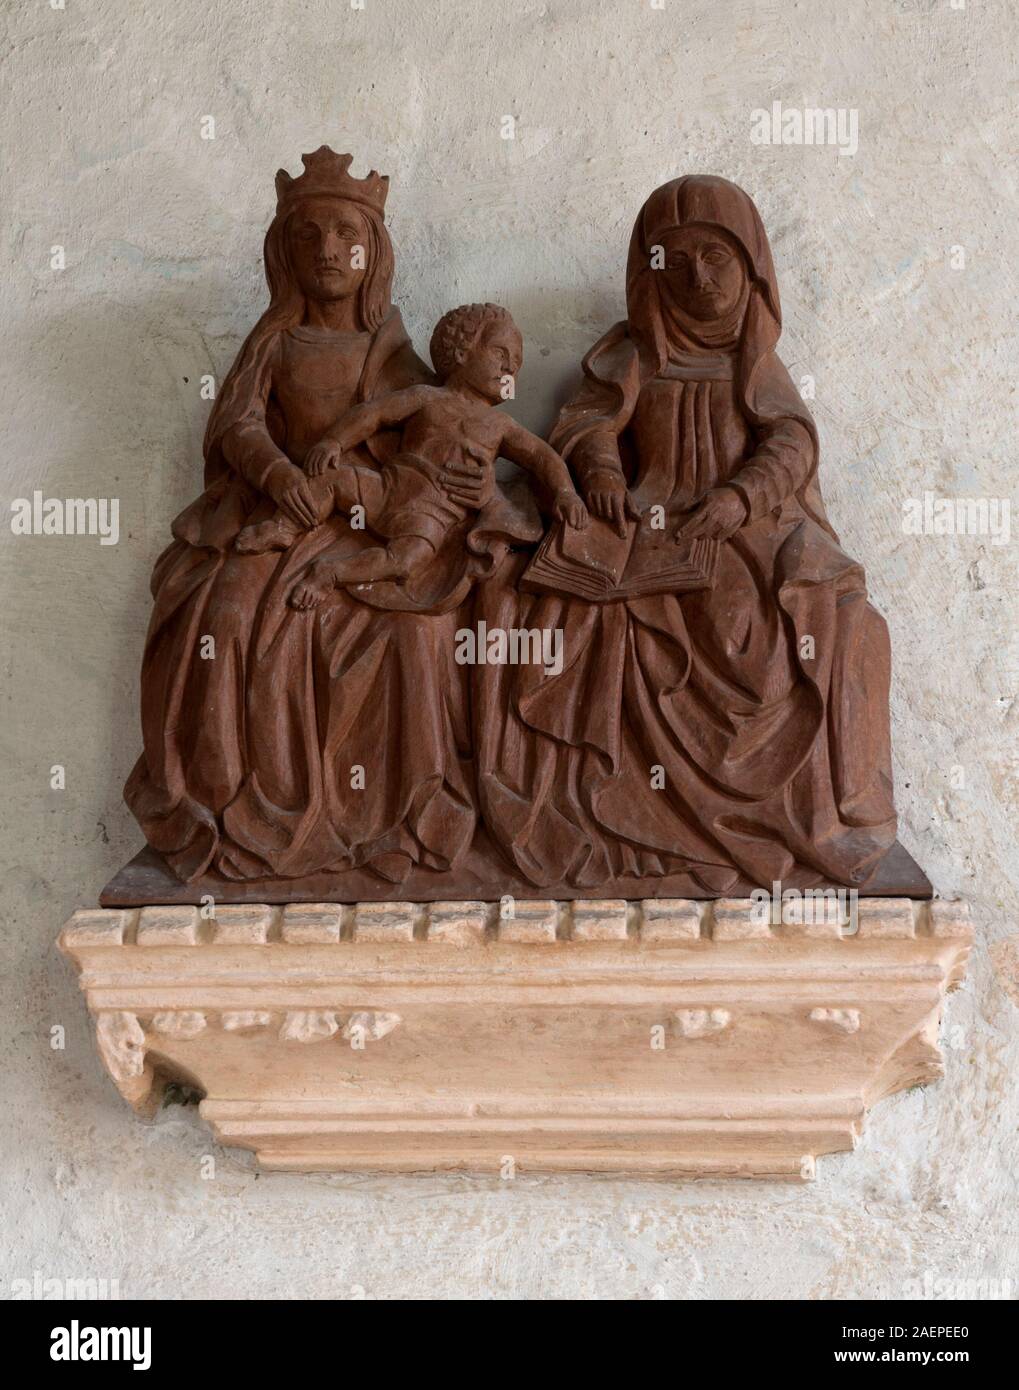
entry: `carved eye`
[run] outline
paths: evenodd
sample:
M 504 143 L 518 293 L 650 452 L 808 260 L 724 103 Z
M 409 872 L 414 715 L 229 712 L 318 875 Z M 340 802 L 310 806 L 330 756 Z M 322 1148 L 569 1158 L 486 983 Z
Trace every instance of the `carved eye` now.
M 714 247 L 706 253 L 704 258 L 707 263 L 714 265 L 720 265 L 725 263 L 731 259 L 731 253 L 721 247 Z

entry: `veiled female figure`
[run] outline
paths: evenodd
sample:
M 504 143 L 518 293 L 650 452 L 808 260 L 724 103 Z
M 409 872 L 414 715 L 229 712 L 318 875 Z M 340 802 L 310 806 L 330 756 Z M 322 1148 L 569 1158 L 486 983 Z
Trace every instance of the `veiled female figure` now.
M 509 719 L 485 720 L 479 734 L 479 791 L 487 827 L 533 884 L 593 885 L 630 876 L 682 875 L 699 891 L 724 892 L 736 883 L 864 882 L 895 838 L 888 716 L 890 657 L 886 624 L 868 602 L 863 569 L 842 551 L 820 500 L 817 431 L 775 350 L 781 326 L 778 290 L 767 237 L 752 199 L 724 179 L 695 176 L 672 181 L 652 193 L 636 220 L 627 265 L 627 318 L 605 334 L 584 359 L 584 385 L 560 416 L 550 440 L 568 460 L 592 512 L 619 527 L 656 514 L 684 541 L 703 535 L 721 543 L 711 589 L 600 603 L 547 595 L 529 599 L 490 585 L 482 597 L 488 622 L 564 629 L 566 665 L 558 676 L 533 667 L 480 675 L 480 712 L 508 709 Z
M 308 532 L 285 554 L 243 555 L 231 548 L 242 525 L 279 507 L 303 527 L 313 519 L 302 463 L 329 425 L 355 403 L 429 379 L 390 301 L 394 253 L 382 219 L 387 179 L 350 177 L 351 157 L 323 148 L 304 158 L 304 175 L 277 175 L 278 207 L 263 248 L 271 300 L 222 385 L 205 437 L 205 493 L 173 523 L 174 541 L 158 560 L 151 585 L 155 601 L 142 670 L 143 753 L 126 785 L 126 798 L 151 844 L 184 881 L 213 869 L 239 879 L 365 866 L 398 880 L 416 863 L 445 869 L 464 852 L 477 819 L 460 763 L 469 752 L 463 672 L 452 662 L 454 614 L 423 617 L 417 612 L 392 612 L 339 593 L 317 614 L 298 614 L 285 604 L 295 578 L 326 545 L 370 543 L 341 517 Z M 358 462 L 377 467 L 396 442 L 383 431 L 357 451 Z

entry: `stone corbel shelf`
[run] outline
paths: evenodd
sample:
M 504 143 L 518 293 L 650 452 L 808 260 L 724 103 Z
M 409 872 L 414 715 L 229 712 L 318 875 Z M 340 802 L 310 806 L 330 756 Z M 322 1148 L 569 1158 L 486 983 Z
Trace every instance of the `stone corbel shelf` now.
M 964 903 L 861 898 L 855 935 L 828 924 L 774 927 L 753 922 L 748 901 L 517 902 L 512 920 L 499 921 L 499 907 L 480 903 L 222 906 L 211 921 L 191 906 L 78 911 L 65 926 L 59 945 L 76 967 L 95 1024 L 100 1055 L 122 1095 L 141 1113 L 152 1113 L 167 1081 L 184 1082 L 204 1094 L 200 1111 L 220 1141 L 254 1150 L 263 1168 L 304 1171 L 611 1171 L 669 1175 L 810 1179 L 817 1155 L 853 1148 L 870 1105 L 885 1095 L 941 1076 L 938 1030 L 945 994 L 962 979 L 972 934 Z

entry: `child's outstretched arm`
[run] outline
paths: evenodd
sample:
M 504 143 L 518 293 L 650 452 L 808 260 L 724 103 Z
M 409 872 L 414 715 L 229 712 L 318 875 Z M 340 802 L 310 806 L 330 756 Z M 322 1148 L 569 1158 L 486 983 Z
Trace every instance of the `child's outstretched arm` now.
M 507 419 L 500 452 L 507 458 L 524 468 L 542 484 L 551 500 L 552 514 L 578 530 L 587 526 L 589 519 L 588 511 L 575 489 L 572 478 L 564 461 L 547 443 L 514 421 Z
M 400 423 L 425 405 L 437 388 L 426 385 L 418 385 L 387 394 L 375 400 L 360 404 L 346 411 L 333 422 L 309 452 L 304 463 L 305 472 L 310 476 L 316 476 L 338 465 L 342 453 L 367 440 L 380 429 Z

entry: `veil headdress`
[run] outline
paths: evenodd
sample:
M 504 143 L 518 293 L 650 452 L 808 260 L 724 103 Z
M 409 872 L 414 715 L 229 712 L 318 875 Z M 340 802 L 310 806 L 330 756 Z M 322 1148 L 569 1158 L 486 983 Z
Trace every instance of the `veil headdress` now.
M 779 295 L 769 244 L 760 216 L 750 197 L 729 181 L 714 176 L 687 176 L 663 185 L 648 198 L 638 215 L 630 241 L 626 280 L 627 307 L 630 333 L 643 353 L 650 355 L 656 371 L 663 369 L 676 343 L 669 330 L 677 325 L 685 336 L 699 340 L 699 346 L 712 349 L 740 346 L 742 353 L 757 359 L 776 345 L 781 329 Z M 692 224 L 714 226 L 726 232 L 741 248 L 749 283 L 740 303 L 724 318 L 712 324 L 697 321 L 684 314 L 668 295 L 666 277 L 653 266 L 653 255 L 668 233 Z
M 762 427 L 781 418 L 795 418 L 807 429 L 813 445 L 812 472 L 796 494 L 806 513 L 833 537 L 835 533 L 827 519 L 817 481 L 818 443 L 815 424 L 775 350 L 781 331 L 781 308 L 772 255 L 763 223 L 752 199 L 736 185 L 718 176 L 687 175 L 662 185 L 649 196 L 638 214 L 630 240 L 626 278 L 627 320 L 612 327 L 584 358 L 585 388 L 562 410 L 549 441 L 567 459 L 581 441 L 594 432 L 620 434 L 631 418 L 643 383 L 664 371 L 672 353 L 692 346 L 714 351 L 729 347 L 737 354 L 736 379 L 738 396 L 749 422 Z M 653 267 L 652 254 L 667 233 L 691 224 L 716 226 L 736 240 L 744 256 L 749 282 L 741 303 L 741 319 L 707 326 L 677 315 L 676 306 L 663 300 L 663 273 Z

